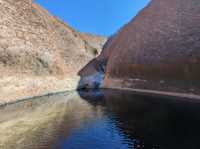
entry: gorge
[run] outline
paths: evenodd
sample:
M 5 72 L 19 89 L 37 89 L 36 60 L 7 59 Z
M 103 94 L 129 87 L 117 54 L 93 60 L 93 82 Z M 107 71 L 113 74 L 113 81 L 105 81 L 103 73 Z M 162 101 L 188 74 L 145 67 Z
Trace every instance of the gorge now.
M 117 32 L 109 38 L 103 37 L 80 32 L 73 29 L 54 16 L 52 16 L 45 10 L 30 0 L 29 1 L 23 0 L 0 0 L 0 10 L 1 19 L 0 26 L 0 71 L 1 75 L 0 82 L 0 103 L 4 104 L 26 98 L 79 88 L 107 88 L 130 89 L 141 90 L 142 92 L 155 91 L 161 93 L 174 93 L 175 96 L 187 95 L 198 98 L 200 91 L 200 73 L 199 69 L 200 61 L 200 55 L 199 51 L 200 45 L 199 37 L 200 21 L 200 3 L 196 0 L 153 0 L 134 18 Z
M 199 149 L 200 126 L 200 0 L 153 0 L 130 21 L 114 34 L 109 37 L 105 37 L 79 31 L 68 25 L 31 0 L 0 0 L 0 130 L 0 149 L 103 149 Z

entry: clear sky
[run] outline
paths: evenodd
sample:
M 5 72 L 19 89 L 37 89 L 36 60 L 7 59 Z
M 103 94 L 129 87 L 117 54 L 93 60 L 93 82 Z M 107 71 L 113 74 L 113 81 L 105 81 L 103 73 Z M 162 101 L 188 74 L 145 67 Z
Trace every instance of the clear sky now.
M 87 32 L 95 34 L 108 36 L 113 34 L 114 33 L 121 27 L 130 20 L 144 7 L 151 1 L 149 0 L 34 0 L 49 11 L 53 15 L 58 17 L 74 28 L 78 30 L 83 32 Z

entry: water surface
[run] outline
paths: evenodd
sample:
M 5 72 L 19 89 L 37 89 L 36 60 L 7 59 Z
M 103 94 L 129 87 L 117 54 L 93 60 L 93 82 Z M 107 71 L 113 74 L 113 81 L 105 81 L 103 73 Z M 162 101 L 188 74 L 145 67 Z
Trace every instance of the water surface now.
M 181 99 L 170 99 L 137 95 L 131 92 L 124 91 L 104 90 L 99 91 L 74 92 L 43 97 L 22 102 L 4 107 L 0 109 L 0 148 L 11 149 L 83 149 L 167 149 L 200 149 L 200 102 L 196 101 Z

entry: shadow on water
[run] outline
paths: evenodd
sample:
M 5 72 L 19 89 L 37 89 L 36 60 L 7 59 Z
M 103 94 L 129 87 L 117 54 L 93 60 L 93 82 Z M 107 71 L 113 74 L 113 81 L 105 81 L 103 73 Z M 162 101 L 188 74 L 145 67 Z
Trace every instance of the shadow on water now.
M 154 149 L 158 148 L 165 149 L 196 149 L 200 148 L 200 144 L 199 140 L 200 136 L 200 103 L 197 101 L 188 101 L 180 99 L 175 100 L 173 99 L 163 99 L 152 97 L 137 95 L 131 92 L 125 91 L 101 90 L 94 93 L 94 91 L 84 92 L 80 92 L 81 97 L 87 101 L 95 107 L 98 106 L 106 107 L 106 111 L 112 121 L 123 134 L 125 136 L 132 141 L 134 148 L 140 149 L 141 148 Z
M 98 57 L 92 60 L 78 72 L 78 74 L 80 77 L 81 78 L 78 84 L 78 89 L 89 89 L 87 88 L 94 89 L 99 89 L 102 82 L 104 78 L 105 74 L 105 69 L 107 61 L 108 60 L 98 60 Z
M 82 91 L 41 97 L 37 99 L 24 101 L 19 103 L 0 108 L 0 148 L 9 149 L 67 149 L 200 149 L 200 144 L 199 140 L 200 136 L 200 102 L 180 99 L 163 99 L 138 95 L 136 95 L 132 92 L 125 91 L 107 90 L 89 91 Z

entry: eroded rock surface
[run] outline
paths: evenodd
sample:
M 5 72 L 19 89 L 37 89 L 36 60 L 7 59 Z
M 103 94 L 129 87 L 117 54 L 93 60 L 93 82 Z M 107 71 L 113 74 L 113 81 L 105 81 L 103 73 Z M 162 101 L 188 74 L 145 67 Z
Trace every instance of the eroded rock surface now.
M 0 74 L 0 82 L 2 82 L 0 86 L 0 100 L 7 100 L 47 93 L 57 90 L 75 89 L 79 79 L 77 75 L 77 72 L 92 59 L 100 53 L 102 46 L 106 39 L 107 38 L 87 34 L 76 31 L 55 17 L 50 15 L 48 12 L 30 0 L 0 0 Z M 73 83 L 65 82 L 70 77 Z M 67 85 L 70 88 L 66 88 Z
M 101 86 L 104 87 L 111 87 L 140 89 L 157 90 L 163 91 L 191 93 L 200 94 L 200 17 L 200 0 L 152 0 L 150 4 L 131 21 L 126 25 L 117 33 L 108 40 L 100 56 L 84 68 L 80 73 L 83 76 L 93 75 L 94 73 L 98 72 L 98 68 L 104 65 L 105 67 L 105 78 Z

